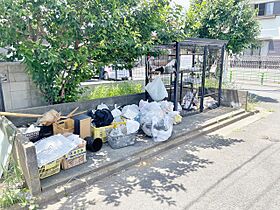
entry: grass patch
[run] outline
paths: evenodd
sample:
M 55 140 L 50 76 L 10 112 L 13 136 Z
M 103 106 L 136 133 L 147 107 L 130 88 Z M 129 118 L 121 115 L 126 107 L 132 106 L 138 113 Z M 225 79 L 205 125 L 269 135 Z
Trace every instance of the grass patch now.
M 3 176 L 1 180 L 0 179 L 0 184 L 2 188 L 0 192 L 0 209 L 3 208 L 8 208 L 16 204 L 20 205 L 22 208 L 29 209 L 37 209 L 38 206 L 35 204 L 35 200 L 34 199 L 31 195 L 29 191 L 25 186 L 25 182 L 24 181 L 22 172 L 15 162 L 11 159 L 8 169 L 9 170 L 4 170 Z
M 247 107 L 247 111 L 251 111 L 249 112 L 254 111 L 255 111 L 257 106 L 259 103 L 256 98 L 258 96 L 254 96 L 254 98 L 251 94 L 248 98 Z
M 219 83 L 218 79 L 214 78 L 209 77 L 211 78 L 206 78 L 205 81 L 205 88 L 219 88 Z M 222 88 L 225 89 L 235 89 L 235 85 L 234 84 L 227 81 L 223 81 L 222 84 Z
M 82 97 L 81 100 L 89 100 L 103 98 L 118 96 L 133 94 L 142 93 L 143 91 L 143 85 L 138 83 L 130 82 L 122 82 L 120 83 L 111 84 L 107 85 L 103 84 L 98 86 L 94 88 L 94 90 L 89 93 L 85 94 L 86 95 Z

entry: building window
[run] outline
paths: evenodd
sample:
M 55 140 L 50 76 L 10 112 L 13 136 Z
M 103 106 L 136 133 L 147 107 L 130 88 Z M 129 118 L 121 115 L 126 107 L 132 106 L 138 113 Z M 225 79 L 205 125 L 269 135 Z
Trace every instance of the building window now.
M 268 16 L 273 15 L 274 6 L 274 2 L 268 2 L 270 3 L 265 3 L 255 4 L 255 9 L 258 9 L 258 16 Z

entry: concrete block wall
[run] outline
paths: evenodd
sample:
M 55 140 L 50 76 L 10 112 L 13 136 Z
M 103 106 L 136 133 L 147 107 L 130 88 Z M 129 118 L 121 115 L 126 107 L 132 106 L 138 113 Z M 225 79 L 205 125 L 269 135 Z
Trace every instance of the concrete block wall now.
M 43 114 L 48 111 L 52 109 L 54 109 L 59 112 L 63 115 L 65 116 L 75 109 L 75 108 L 79 107 L 79 108 L 76 113 L 83 111 L 95 109 L 96 107 L 102 103 L 104 103 L 111 109 L 113 109 L 115 104 L 119 105 L 117 106 L 122 106 L 130 104 L 138 104 L 141 99 L 145 99 L 145 93 L 139 93 L 141 94 L 137 94 L 121 96 L 112 97 L 108 98 L 96 99 L 80 102 L 75 102 L 58 104 L 45 106 L 35 107 L 16 110 L 21 113 L 39 114 Z M 33 123 L 38 119 L 30 118 L 25 118 L 12 117 L 8 118 L 10 120 L 17 126 L 25 125 L 29 123 Z
M 0 75 L 3 79 L 2 84 L 3 93 L 4 97 L 4 102 L 6 111 L 16 110 L 19 109 L 31 107 L 38 106 L 46 105 L 48 103 L 45 102 L 43 97 L 31 80 L 25 71 L 25 65 L 18 62 L 5 62 L 0 64 Z

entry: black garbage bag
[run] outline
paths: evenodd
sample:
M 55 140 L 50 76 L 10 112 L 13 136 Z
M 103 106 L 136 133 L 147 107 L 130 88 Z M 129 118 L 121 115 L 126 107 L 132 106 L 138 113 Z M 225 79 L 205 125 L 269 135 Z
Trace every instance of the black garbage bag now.
M 110 110 L 106 109 L 101 109 L 103 110 L 96 110 L 94 113 L 91 111 L 87 114 L 92 117 L 93 121 L 93 124 L 97 127 L 101 127 L 110 125 L 113 121 L 114 119 L 112 114 Z

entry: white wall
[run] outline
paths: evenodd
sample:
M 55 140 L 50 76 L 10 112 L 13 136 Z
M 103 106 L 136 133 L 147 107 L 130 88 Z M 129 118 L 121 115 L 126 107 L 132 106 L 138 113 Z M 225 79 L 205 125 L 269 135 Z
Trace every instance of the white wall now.
M 259 39 L 265 40 L 278 39 L 279 41 L 280 37 L 280 16 L 278 15 L 271 15 L 273 16 L 269 16 L 257 17 L 258 22 L 259 21 L 261 29 L 261 33 L 259 37 Z M 273 1 L 263 0 L 250 0 L 249 2 L 250 4 L 254 4 L 271 2 Z
M 280 16 L 275 16 L 271 18 L 258 18 L 258 19 L 260 23 L 261 29 L 261 33 L 259 37 L 261 39 L 280 39 Z

